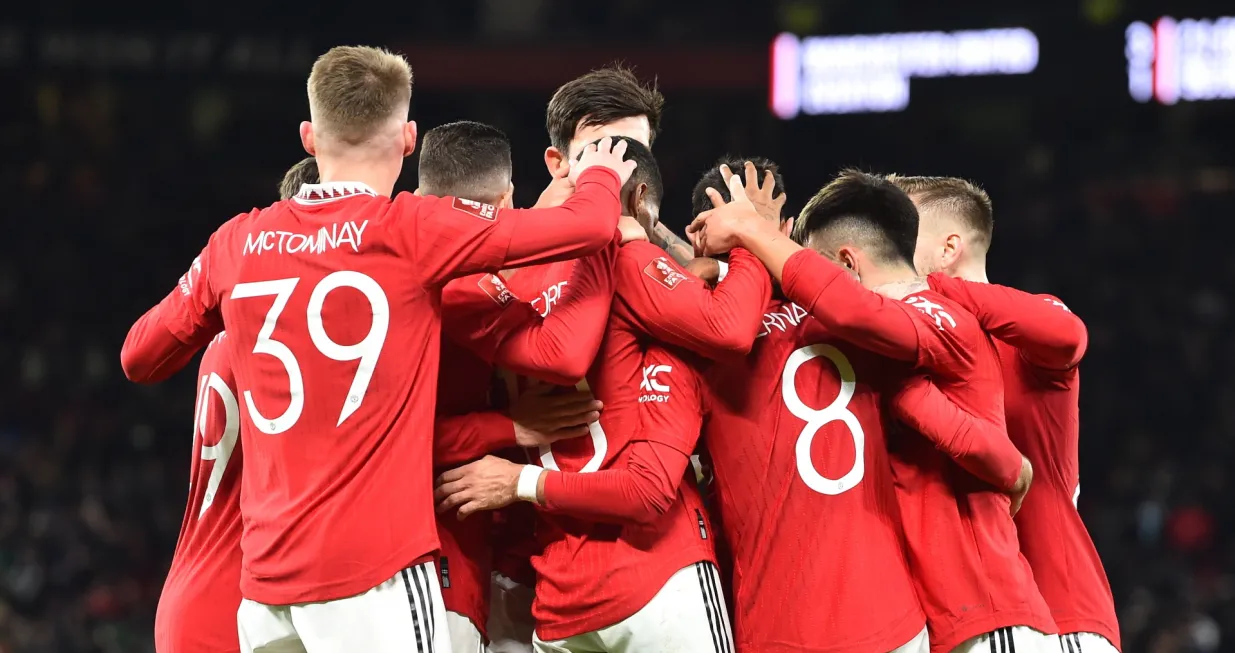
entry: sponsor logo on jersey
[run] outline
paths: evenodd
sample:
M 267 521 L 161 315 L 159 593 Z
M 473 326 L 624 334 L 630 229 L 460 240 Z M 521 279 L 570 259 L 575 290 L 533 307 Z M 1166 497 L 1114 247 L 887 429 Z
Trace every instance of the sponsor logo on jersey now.
M 480 288 L 500 306 L 505 306 L 516 299 L 515 295 L 509 289 L 499 276 L 491 274 L 486 274 L 479 279 L 478 284 Z
M 454 209 L 487 221 L 495 221 L 498 210 L 494 205 L 482 203 L 462 198 L 454 198 L 452 205 Z
M 354 252 L 358 252 L 363 243 L 363 232 L 367 227 L 368 219 L 358 224 L 354 221 L 348 221 L 321 227 L 316 233 L 305 234 L 287 231 L 263 231 L 247 234 L 242 256 L 272 252 L 280 254 L 294 254 L 299 253 L 318 254 L 346 246 L 350 247 Z
M 644 273 L 651 278 L 671 290 L 681 283 L 688 280 L 687 276 L 676 268 L 672 262 L 666 257 L 661 256 L 655 259 L 648 264 L 644 269 Z
M 190 296 L 197 279 L 202 274 L 202 266 L 200 256 L 194 258 L 189 270 L 179 278 L 179 288 L 184 296 Z
M 926 315 L 933 319 L 938 329 L 941 331 L 945 330 L 945 322 L 952 328 L 956 328 L 957 324 L 951 315 L 944 310 L 942 305 L 935 303 L 924 297 L 915 295 L 904 298 L 905 303 L 913 306 Z
M 668 402 L 670 389 L 666 379 L 661 379 L 660 374 L 672 374 L 672 366 L 660 364 L 644 366 L 640 389 L 642 393 L 639 399 L 640 403 L 652 402 L 659 403 Z

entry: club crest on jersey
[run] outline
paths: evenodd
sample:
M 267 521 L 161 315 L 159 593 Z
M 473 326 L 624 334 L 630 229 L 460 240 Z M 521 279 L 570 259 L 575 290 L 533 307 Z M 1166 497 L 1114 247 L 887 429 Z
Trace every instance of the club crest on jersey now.
M 944 324 L 945 320 L 949 324 L 951 328 L 956 328 L 957 324 L 953 318 L 948 312 L 944 310 L 942 305 L 932 302 L 926 298 L 916 295 L 905 298 L 905 302 L 919 310 L 929 317 L 933 318 L 937 328 L 941 331 L 945 330 Z
M 668 383 L 658 378 L 661 373 L 668 374 L 672 373 L 672 366 L 668 365 L 658 364 L 644 367 L 640 389 L 642 393 L 639 399 L 640 403 L 652 402 L 659 403 L 667 402 L 669 398 L 670 387 Z
M 516 299 L 514 294 L 498 276 L 491 274 L 486 274 L 479 279 L 478 284 L 480 288 L 500 306 L 505 306 Z
M 651 278 L 671 290 L 681 283 L 688 280 L 688 277 L 683 273 L 677 270 L 667 257 L 662 256 L 655 259 L 648 264 L 644 269 L 644 273 Z
M 454 209 L 487 221 L 495 221 L 498 210 L 494 205 L 482 203 L 471 200 L 455 197 L 452 205 Z

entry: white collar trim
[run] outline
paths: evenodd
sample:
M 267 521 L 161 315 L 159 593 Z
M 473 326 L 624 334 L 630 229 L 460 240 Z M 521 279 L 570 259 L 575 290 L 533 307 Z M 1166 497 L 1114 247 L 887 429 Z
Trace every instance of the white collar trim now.
M 303 184 L 300 190 L 293 198 L 296 202 L 308 205 L 324 203 L 355 196 L 365 195 L 374 197 L 378 195 L 370 186 L 361 182 L 336 181 L 327 183 L 315 184 Z

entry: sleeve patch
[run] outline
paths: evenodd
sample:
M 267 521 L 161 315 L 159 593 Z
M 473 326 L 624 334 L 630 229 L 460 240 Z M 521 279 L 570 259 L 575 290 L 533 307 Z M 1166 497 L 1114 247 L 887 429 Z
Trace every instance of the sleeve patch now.
M 491 274 L 486 274 L 481 277 L 478 282 L 479 287 L 496 303 L 500 306 L 505 306 L 516 299 L 515 295 L 497 275 Z
M 482 203 L 458 197 L 452 199 L 452 206 L 455 210 L 463 212 L 477 218 L 491 222 L 496 220 L 498 209 L 494 205 Z
M 675 288 L 680 284 L 688 280 L 688 277 L 674 266 L 667 257 L 657 257 L 644 268 L 644 274 L 671 290 Z

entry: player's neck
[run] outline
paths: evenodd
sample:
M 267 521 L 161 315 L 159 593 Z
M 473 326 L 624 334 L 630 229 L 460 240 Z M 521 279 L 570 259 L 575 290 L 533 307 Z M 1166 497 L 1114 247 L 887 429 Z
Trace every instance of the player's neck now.
M 369 158 L 351 159 L 344 157 L 323 157 L 319 154 L 318 163 L 320 178 L 323 183 L 338 182 L 361 182 L 371 187 L 379 194 L 385 196 L 392 195 L 395 183 L 401 171 L 402 160 L 397 167 L 392 167 L 391 162 L 377 161 Z
M 947 271 L 950 276 L 968 281 L 982 283 L 990 283 L 986 271 L 985 261 L 967 261 L 959 263 L 952 269 Z
M 906 265 L 886 268 L 878 268 L 862 271 L 861 279 L 864 286 L 882 295 L 898 300 L 927 288 L 925 281 L 911 268 Z

